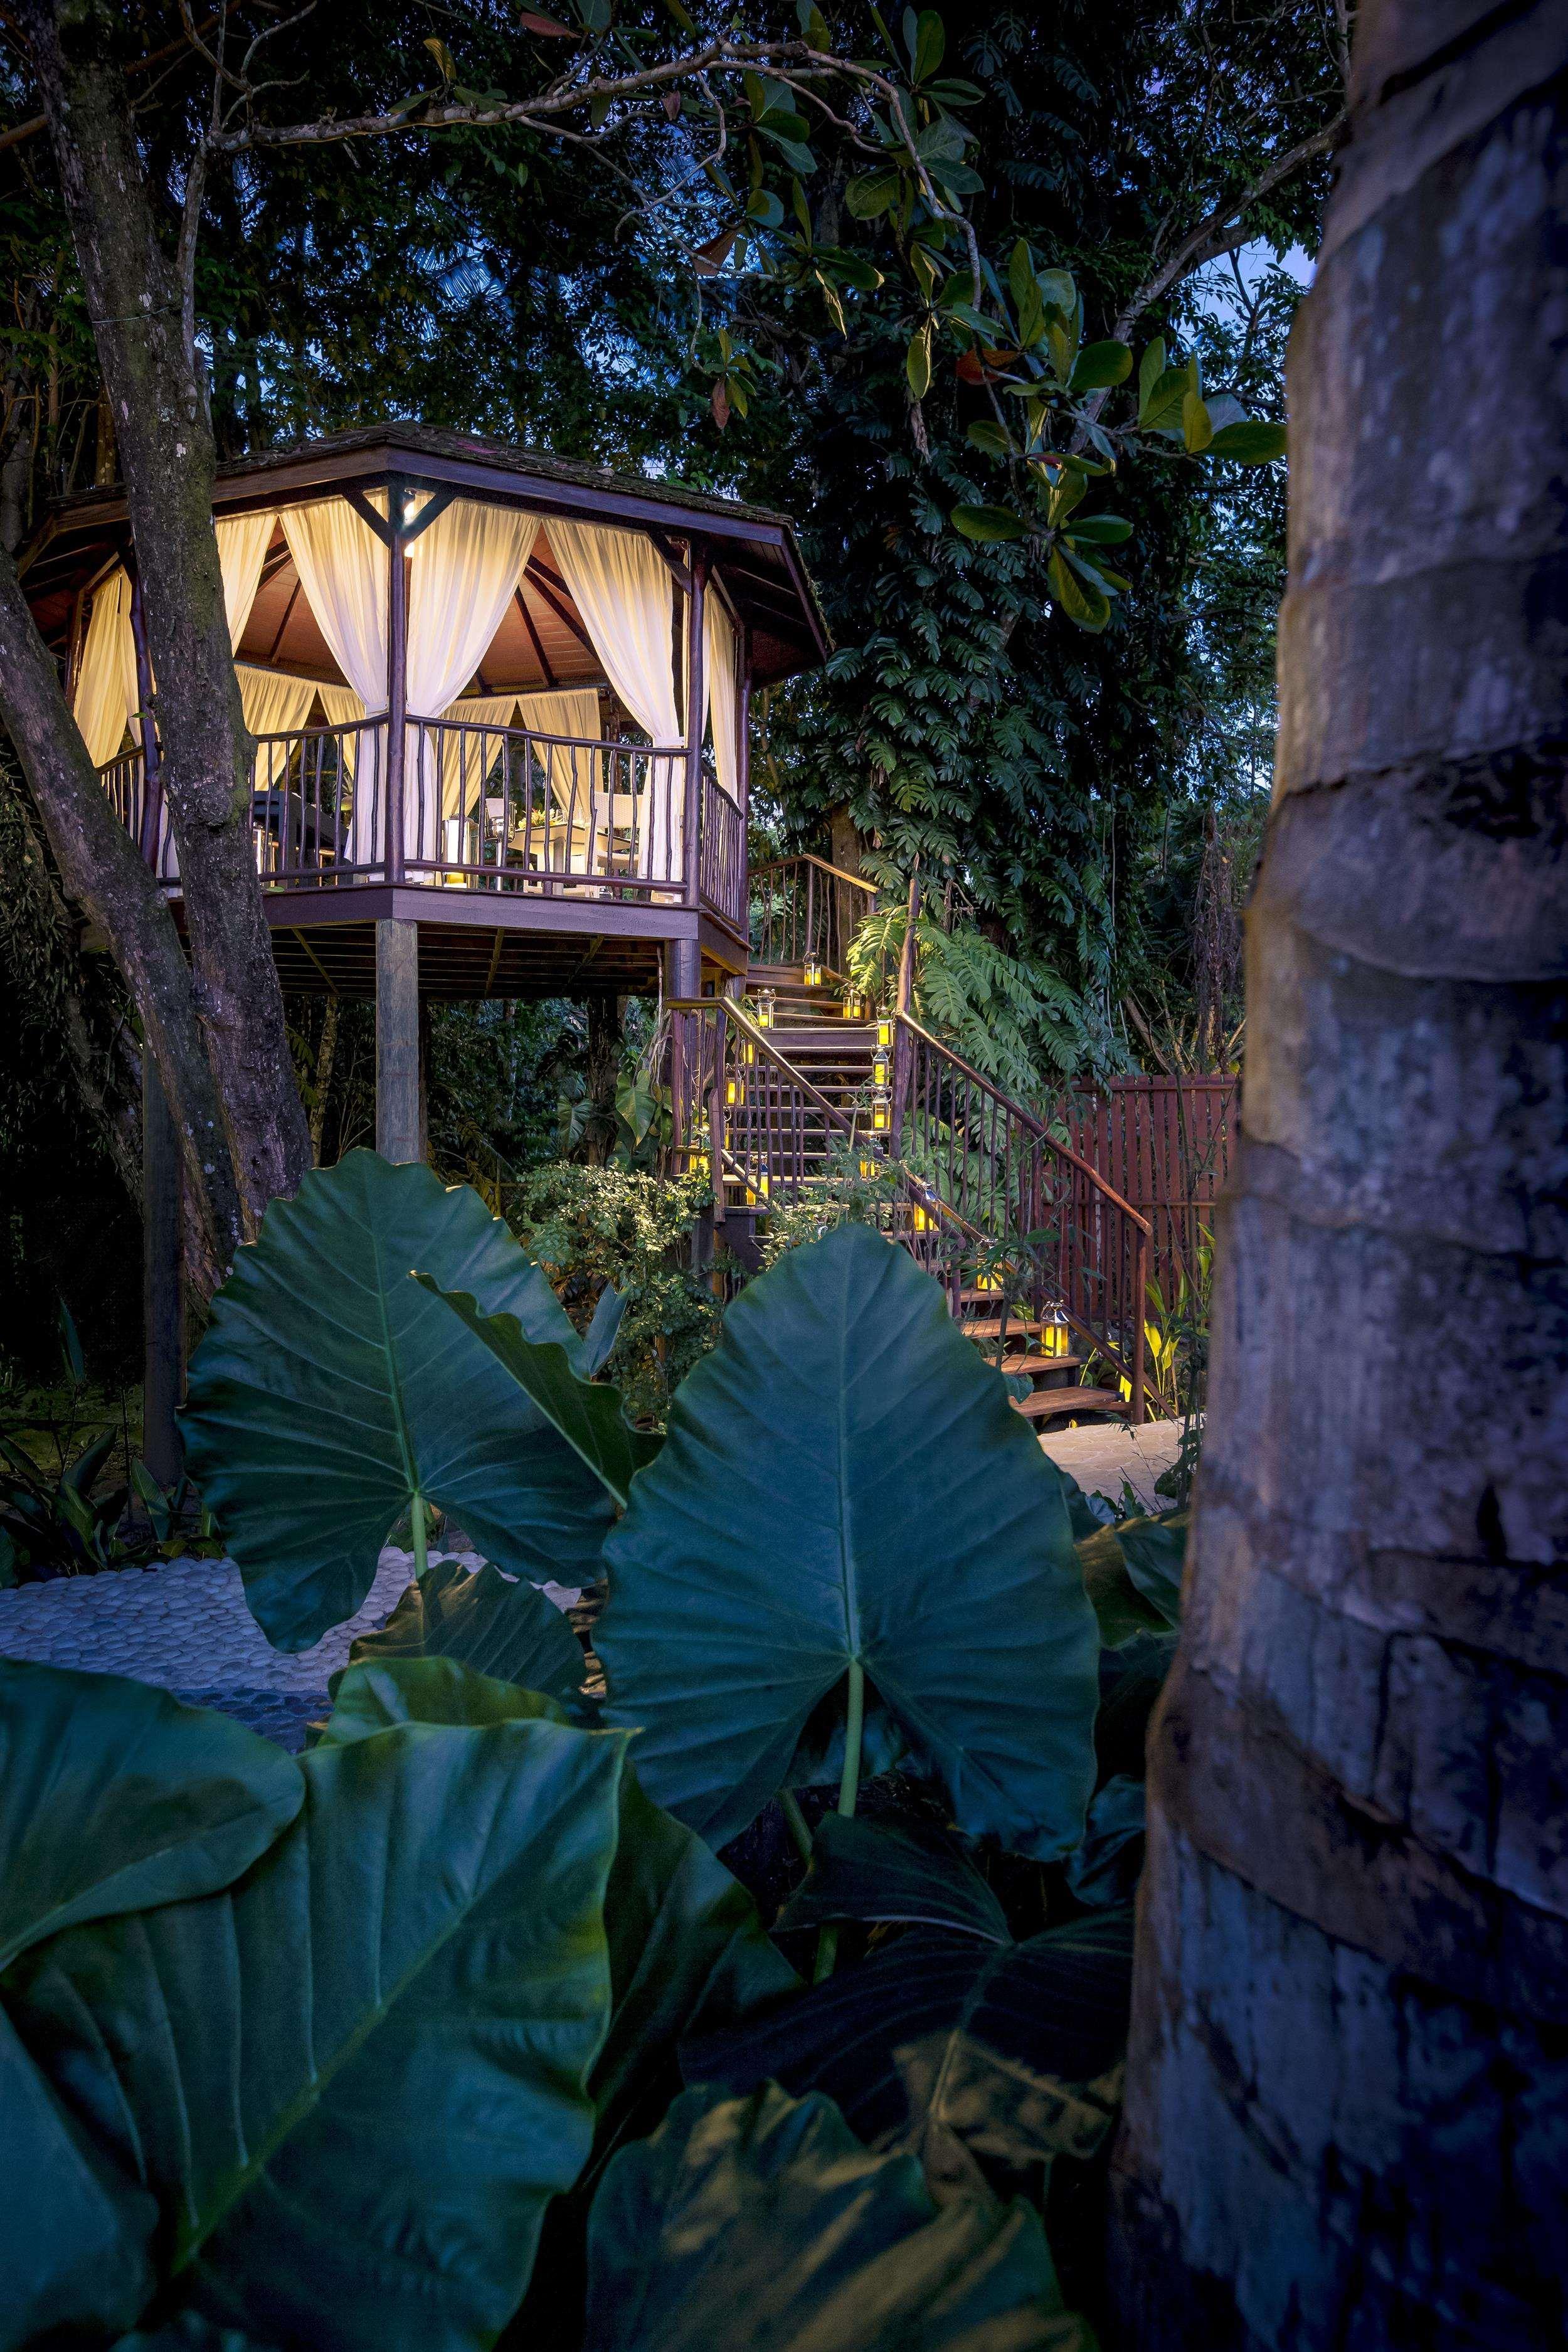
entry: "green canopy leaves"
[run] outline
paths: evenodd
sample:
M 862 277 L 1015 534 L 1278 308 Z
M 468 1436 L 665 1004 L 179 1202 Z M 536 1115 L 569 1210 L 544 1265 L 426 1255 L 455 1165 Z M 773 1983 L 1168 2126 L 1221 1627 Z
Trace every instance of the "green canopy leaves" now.
M 278 1648 L 301 1650 L 357 1610 L 371 1584 L 382 1544 L 416 1496 L 451 1511 L 485 1551 L 508 1569 L 579 1583 L 594 1578 L 613 1498 L 542 1411 L 449 1307 L 408 1277 L 415 1268 L 515 1318 L 521 1330 L 580 1366 L 584 1349 L 543 1276 L 470 1190 L 447 1190 L 425 1166 L 395 1166 L 359 1150 L 331 1170 L 308 1173 L 295 1199 L 271 1202 L 257 1242 L 241 1249 L 192 1364 L 184 1427 L 190 1465 L 240 1565 L 251 1610 Z
M 1047 1860 L 1077 1844 L 1091 1780 L 1088 1738 L 1095 1706 L 1097 1640 L 1058 1482 L 1000 1381 L 952 1325 L 941 1291 L 904 1253 L 865 1226 L 848 1225 L 783 1258 L 731 1307 L 718 1348 L 697 1366 L 678 1394 L 663 1454 L 634 1484 L 629 1509 L 605 1552 L 611 1595 L 595 1635 L 611 1685 L 606 1719 L 641 1729 L 637 1765 L 645 1789 L 717 1845 L 742 1830 L 783 1783 L 811 1712 L 857 1662 L 924 1765 L 946 1782 L 959 1825 Z

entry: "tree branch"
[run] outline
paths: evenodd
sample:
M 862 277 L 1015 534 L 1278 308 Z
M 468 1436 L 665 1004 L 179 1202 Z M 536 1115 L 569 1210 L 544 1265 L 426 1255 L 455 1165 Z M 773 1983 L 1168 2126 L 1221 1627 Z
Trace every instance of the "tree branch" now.
M 1247 189 L 1215 209 L 1191 231 L 1167 260 L 1143 282 L 1122 310 L 1111 332 L 1115 340 L 1126 342 L 1138 319 L 1184 276 L 1245 240 L 1244 215 L 1315 158 L 1331 152 L 1344 134 L 1349 120 L 1342 111 L 1327 126 L 1300 142 L 1271 163 Z

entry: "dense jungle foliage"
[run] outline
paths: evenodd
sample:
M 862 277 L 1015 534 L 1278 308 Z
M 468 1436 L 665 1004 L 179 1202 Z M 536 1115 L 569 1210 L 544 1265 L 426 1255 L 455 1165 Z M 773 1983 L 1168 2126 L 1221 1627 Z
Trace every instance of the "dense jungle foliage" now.
M 719 1343 L 680 1383 L 664 1437 L 633 1429 L 602 1369 L 616 1347 L 625 1303 L 606 1286 L 584 1332 L 479 1195 L 360 1150 L 273 1207 L 220 1295 L 191 1374 L 186 1446 L 268 1637 L 298 1652 L 359 1608 L 390 1529 L 410 1518 L 417 1574 L 390 1621 L 356 1643 L 316 1741 L 298 1761 L 236 1724 L 133 1683 L 0 1661 L 0 2058 L 10 2160 L 0 2217 L 0 2342 L 320 2352 L 715 2346 L 755 2312 L 779 2348 L 1089 2352 L 1100 2287 L 1104 2157 L 1119 2099 L 1142 1816 L 1142 1729 L 1173 1648 L 1185 1523 L 1111 1520 L 1056 1471 L 913 1261 L 860 1224 L 789 1253 L 731 1308 Z M 422 1563 L 426 1509 L 460 1519 L 488 1564 Z M 588 1649 L 537 1585 L 546 1579 L 602 1600 Z

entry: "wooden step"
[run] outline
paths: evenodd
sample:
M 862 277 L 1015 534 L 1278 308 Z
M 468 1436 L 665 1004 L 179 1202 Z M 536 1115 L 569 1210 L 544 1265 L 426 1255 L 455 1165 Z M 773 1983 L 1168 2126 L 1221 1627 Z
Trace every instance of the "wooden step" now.
M 1053 1356 L 1042 1353 L 1005 1355 L 998 1368 L 1004 1375 L 1037 1377 L 1045 1373 L 1072 1373 L 1081 1369 L 1086 1359 L 1076 1355 Z
M 1004 1327 L 1000 1318 L 969 1319 L 960 1318 L 957 1327 L 965 1336 L 976 1341 L 995 1340 L 1004 1336 Z M 1009 1315 L 1005 1319 L 1006 1337 L 1037 1334 L 1054 1326 L 1041 1320 Z
M 1028 1398 L 1012 1400 L 1014 1409 L 1032 1421 L 1062 1417 L 1077 1413 L 1098 1412 L 1124 1415 L 1129 1408 L 1118 1391 L 1080 1387 L 1037 1389 Z

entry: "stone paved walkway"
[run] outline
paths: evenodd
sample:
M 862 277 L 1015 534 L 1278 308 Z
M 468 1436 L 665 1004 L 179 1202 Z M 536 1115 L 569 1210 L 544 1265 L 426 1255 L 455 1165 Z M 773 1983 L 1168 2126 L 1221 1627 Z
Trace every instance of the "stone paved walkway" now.
M 303 1744 L 305 1727 L 327 1709 L 329 1677 L 345 1663 L 352 1640 L 385 1622 L 412 1577 L 411 1555 L 388 1547 L 360 1612 L 307 1651 L 290 1655 L 273 1649 L 247 1610 L 238 1568 L 231 1559 L 176 1559 L 150 1571 L 134 1569 L 28 1584 L 0 1592 L 0 1654 L 86 1671 L 121 1674 L 165 1687 L 186 1701 L 230 1712 L 296 1751 Z
M 134 1569 L 0 1590 L 0 1655 L 89 1671 L 124 1675 L 161 1685 L 186 1701 L 230 1713 L 298 1752 L 308 1727 L 328 1709 L 328 1678 L 345 1663 L 352 1640 L 385 1622 L 412 1577 L 412 1555 L 388 1547 L 360 1612 L 309 1650 L 290 1656 L 272 1648 L 248 1612 L 237 1567 L 231 1559 L 179 1559 L 148 1571 Z M 1152 1510 L 1163 1506 L 1153 1483 L 1174 1457 L 1180 1434 L 1173 1423 L 1152 1423 L 1137 1433 L 1120 1425 L 1078 1429 L 1043 1440 L 1046 1450 L 1086 1488 L 1119 1500 L 1126 1480 Z M 578 1600 L 576 1592 L 550 1585 L 545 1591 L 563 1610 Z M 432 1561 L 450 1556 L 478 1566 L 473 1554 L 431 1553 Z

